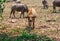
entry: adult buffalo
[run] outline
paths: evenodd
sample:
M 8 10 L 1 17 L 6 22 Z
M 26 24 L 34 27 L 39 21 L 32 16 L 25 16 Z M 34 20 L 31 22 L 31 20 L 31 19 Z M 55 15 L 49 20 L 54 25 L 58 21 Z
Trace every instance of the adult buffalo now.
M 53 12 L 56 12 L 56 7 L 60 7 L 60 0 L 54 0 L 53 3 Z
M 45 0 L 42 1 L 42 2 L 44 9 L 48 9 L 48 2 Z
M 13 14 L 15 18 L 15 11 L 21 12 L 20 17 L 20 19 L 22 14 L 24 19 L 24 13 L 27 12 L 28 14 L 28 6 L 24 4 L 16 4 L 12 6 L 11 9 L 10 17 L 11 19 L 11 14 Z

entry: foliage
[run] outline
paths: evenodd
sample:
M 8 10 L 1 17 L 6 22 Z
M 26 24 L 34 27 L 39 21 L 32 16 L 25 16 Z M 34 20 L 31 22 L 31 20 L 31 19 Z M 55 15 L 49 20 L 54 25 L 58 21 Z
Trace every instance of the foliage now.
M 3 3 L 7 1 L 5 0 L 0 0 L 0 2 L 4 2 Z
M 5 5 L 3 4 L 7 1 L 5 0 L 0 0 L 0 17 L 2 17 L 2 9 L 4 9 L 4 6 L 3 8 L 1 7 Z
M 35 34 L 28 33 L 28 32 L 24 30 L 23 32 L 22 30 L 22 34 L 20 36 L 10 37 L 9 37 L 5 34 L 7 36 L 2 35 L 2 37 L 0 37 L 0 40 L 3 41 L 53 41 L 55 40 L 51 38 L 46 35 L 39 36 Z

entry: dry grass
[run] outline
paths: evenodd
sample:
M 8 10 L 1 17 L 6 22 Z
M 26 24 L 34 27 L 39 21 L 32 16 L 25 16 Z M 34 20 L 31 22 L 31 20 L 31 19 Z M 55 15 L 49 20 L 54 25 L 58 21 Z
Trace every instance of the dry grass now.
M 50 37 L 56 38 L 59 37 L 60 38 L 60 28 L 59 27 L 60 27 L 60 14 L 59 13 L 52 13 L 52 11 L 53 10 L 52 7 L 49 7 L 49 9 L 45 9 L 46 10 L 42 9 L 42 7 L 39 6 L 42 6 L 42 3 L 41 2 L 42 0 L 34 0 L 32 1 L 32 0 L 22 0 L 22 3 L 27 4 L 30 7 L 36 8 L 37 14 L 38 15 L 36 19 L 36 23 L 35 23 L 35 29 L 30 31 L 34 33 L 37 33 L 38 35 L 46 34 L 49 35 Z M 15 23 L 10 23 L 10 21 L 11 19 L 9 18 L 10 10 L 12 4 L 12 2 L 10 2 L 5 4 L 6 5 L 6 7 L 3 13 L 3 19 L 2 22 L 0 23 L 0 27 L 2 27 L 0 30 L 1 32 L 6 32 L 6 33 L 9 33 L 9 35 L 17 35 L 21 33 L 21 30 L 25 29 L 28 24 L 27 19 L 23 19 L 24 18 L 16 19 L 17 21 Z M 52 6 L 52 0 L 48 0 L 50 6 Z M 55 20 L 56 21 L 46 22 L 47 20 Z M 16 16 L 17 18 L 20 17 L 18 16 L 19 14 L 16 14 Z M 59 9 L 57 8 L 57 10 Z M 16 28 L 18 28 L 17 30 Z M 27 15 L 25 14 L 25 15 Z M 3 27 L 3 26 L 5 26 Z M 59 11 L 58 11 L 59 12 Z M 16 12 L 17 13 L 17 12 Z M 4 28 L 5 27 L 5 28 Z

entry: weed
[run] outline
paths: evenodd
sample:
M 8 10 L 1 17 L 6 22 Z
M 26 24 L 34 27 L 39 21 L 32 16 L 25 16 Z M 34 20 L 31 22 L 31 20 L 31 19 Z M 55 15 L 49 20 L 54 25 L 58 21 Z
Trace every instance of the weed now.
M 55 40 L 51 38 L 46 35 L 44 35 L 40 36 L 34 33 L 34 34 L 29 33 L 25 30 L 21 32 L 23 33 L 19 36 L 10 37 L 6 36 L 8 37 L 4 36 L 0 37 L 0 40 L 3 41 L 53 41 Z

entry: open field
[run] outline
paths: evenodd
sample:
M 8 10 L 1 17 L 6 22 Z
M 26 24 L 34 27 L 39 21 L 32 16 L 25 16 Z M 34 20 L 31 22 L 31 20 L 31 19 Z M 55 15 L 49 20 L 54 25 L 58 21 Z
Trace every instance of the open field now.
M 20 0 L 23 2 L 21 3 L 27 4 L 28 7 L 32 7 L 36 9 L 37 13 L 38 17 L 37 15 L 35 26 L 35 29 L 30 31 L 32 32 L 30 33 L 37 33 L 39 35 L 46 34 L 51 37 L 56 38 L 60 38 L 60 11 L 58 11 L 59 8 L 57 6 L 57 13 L 52 13 L 53 9 L 52 8 L 52 0 L 46 0 L 50 3 L 48 3 L 50 7 L 48 8 L 50 9 L 42 9 L 43 7 L 42 6 L 42 2 L 41 1 L 43 0 L 32 0 L 34 1 L 30 0 Z M 10 3 L 5 3 L 6 8 L 5 9 L 3 13 L 3 19 L 1 23 L 0 24 L 0 32 L 4 32 L 8 34 L 9 35 L 17 35 L 21 34 L 21 32 L 22 30 L 27 28 L 26 25 L 27 27 L 28 23 L 27 19 L 21 18 L 18 19 L 19 15 L 20 14 L 16 14 L 19 12 L 15 12 L 17 13 L 15 14 L 17 18 L 15 19 L 16 21 L 17 22 L 13 23 L 10 22 L 11 18 L 9 18 L 10 11 L 11 5 L 12 7 L 12 2 L 8 2 Z M 48 21 L 48 20 L 53 20 L 49 22 Z M 26 13 L 25 14 L 26 16 Z

